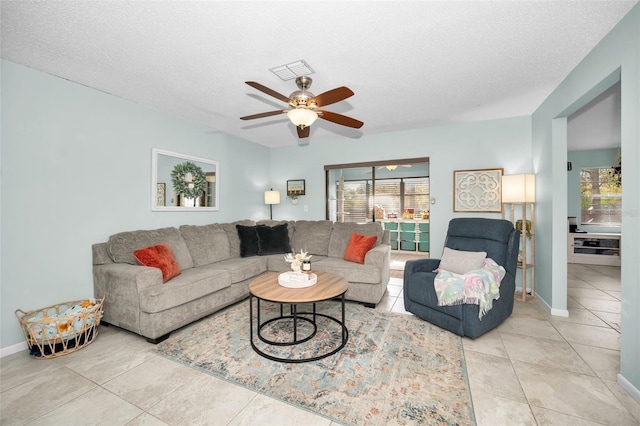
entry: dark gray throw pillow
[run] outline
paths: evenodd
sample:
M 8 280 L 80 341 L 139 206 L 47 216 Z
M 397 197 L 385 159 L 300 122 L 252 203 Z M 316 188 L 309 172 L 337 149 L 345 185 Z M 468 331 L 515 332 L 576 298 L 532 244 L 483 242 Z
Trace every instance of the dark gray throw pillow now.
M 256 230 L 258 241 L 258 255 L 265 255 L 287 253 L 291 253 L 292 249 L 291 248 L 288 230 L 288 225 L 286 224 L 277 225 L 272 227 L 266 226 L 257 226 Z
M 236 225 L 237 230 L 240 241 L 240 257 L 247 257 L 254 256 L 258 255 L 258 238 L 256 228 L 260 227 L 264 227 L 264 225 L 256 226 L 252 226 Z

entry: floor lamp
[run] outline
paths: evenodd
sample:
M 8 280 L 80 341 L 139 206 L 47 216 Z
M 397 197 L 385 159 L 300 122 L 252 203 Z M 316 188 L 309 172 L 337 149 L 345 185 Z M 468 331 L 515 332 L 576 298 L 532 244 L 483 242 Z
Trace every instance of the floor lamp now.
M 270 190 L 264 192 L 264 203 L 270 206 L 270 217 L 271 221 L 273 219 L 272 210 L 272 205 L 275 204 L 280 204 L 280 192 L 278 191 L 274 191 L 272 187 Z

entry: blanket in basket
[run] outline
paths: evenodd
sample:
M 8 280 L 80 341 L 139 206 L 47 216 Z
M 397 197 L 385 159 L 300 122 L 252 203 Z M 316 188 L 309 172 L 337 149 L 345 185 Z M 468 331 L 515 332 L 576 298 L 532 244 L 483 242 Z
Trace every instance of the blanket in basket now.
M 479 305 L 479 320 L 492 308 L 493 300 L 499 299 L 499 291 L 500 283 L 506 273 L 505 269 L 490 258 L 486 258 L 482 268 L 471 271 L 461 275 L 451 272 L 439 269 L 434 281 L 434 284 L 439 306 L 447 306 L 466 303 Z

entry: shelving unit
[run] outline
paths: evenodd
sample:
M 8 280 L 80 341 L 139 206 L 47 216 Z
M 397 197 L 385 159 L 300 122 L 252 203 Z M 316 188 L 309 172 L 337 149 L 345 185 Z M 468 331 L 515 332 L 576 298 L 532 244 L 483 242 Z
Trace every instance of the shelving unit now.
M 509 220 L 513 223 L 515 227 L 521 231 L 520 252 L 517 267 L 522 273 L 522 301 L 526 301 L 527 295 L 534 297 L 535 293 L 535 215 L 534 207 L 535 197 L 535 174 L 525 173 L 527 174 L 505 175 L 502 176 L 502 218 L 504 219 L 508 206 L 509 216 Z M 528 271 L 530 271 L 531 280 L 529 293 L 527 286 Z M 516 205 L 521 218 L 516 220 Z M 529 209 L 530 227 L 528 225 L 527 212 Z
M 515 214 L 515 207 L 519 206 L 522 222 L 520 249 L 522 260 L 518 262 L 517 267 L 522 273 L 522 301 L 525 301 L 528 294 L 533 297 L 535 294 L 535 266 L 534 262 L 535 256 L 535 236 L 534 203 L 504 203 L 504 207 L 502 216 L 504 220 L 507 207 L 509 205 L 509 219 L 515 226 L 518 221 Z M 529 231 L 530 237 L 527 236 L 527 210 L 529 210 L 530 221 L 531 225 Z M 527 283 L 528 274 L 527 271 L 530 271 L 531 278 L 530 283 L 530 291 L 528 290 Z
M 610 233 L 568 233 L 568 254 L 567 259 L 569 263 L 589 264 L 619 266 L 621 265 L 621 254 L 620 250 L 621 246 L 621 235 Z
M 384 228 L 390 231 L 391 250 L 419 252 L 428 253 L 430 248 L 429 237 L 430 230 L 429 220 L 386 220 L 381 222 L 383 222 Z

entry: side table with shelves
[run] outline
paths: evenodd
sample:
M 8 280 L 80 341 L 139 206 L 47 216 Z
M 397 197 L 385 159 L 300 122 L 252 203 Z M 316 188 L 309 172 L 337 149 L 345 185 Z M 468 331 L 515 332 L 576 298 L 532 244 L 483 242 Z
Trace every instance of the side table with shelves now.
M 502 215 L 504 220 L 506 207 L 509 204 L 509 219 L 516 227 L 519 221 L 521 226 L 520 256 L 518 260 L 517 267 L 522 273 L 522 301 L 526 301 L 527 295 L 535 296 L 535 266 L 534 262 L 535 256 L 535 223 L 534 216 L 535 212 L 533 203 L 505 203 L 505 208 Z M 521 220 L 516 219 L 515 209 L 516 205 L 520 207 Z M 531 279 L 530 284 L 530 292 L 527 287 L 528 270 L 530 273 Z M 530 225 L 529 227 L 527 216 L 527 210 L 529 210 Z
M 589 264 L 619 266 L 621 265 L 621 243 L 621 235 L 612 233 L 568 233 L 568 254 L 567 259 L 569 263 Z

